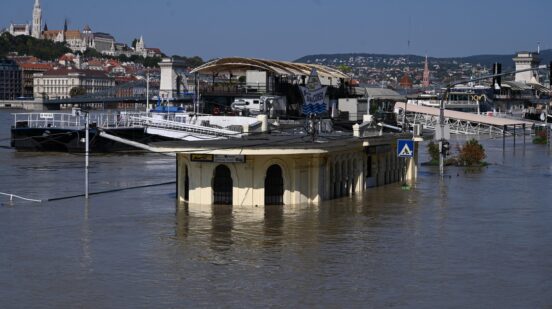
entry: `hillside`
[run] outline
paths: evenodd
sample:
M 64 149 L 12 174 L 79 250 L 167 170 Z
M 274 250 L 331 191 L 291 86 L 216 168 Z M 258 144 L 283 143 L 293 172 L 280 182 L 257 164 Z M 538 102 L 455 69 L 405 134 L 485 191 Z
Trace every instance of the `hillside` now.
M 3 33 L 0 37 L 0 57 L 6 56 L 9 53 L 15 52 L 20 55 L 34 56 L 40 59 L 47 60 L 53 60 L 58 58 L 62 55 L 72 51 L 62 43 L 57 43 L 47 40 L 41 40 L 28 36 L 13 36 L 8 33 Z
M 426 57 L 415 55 L 400 55 L 357 53 L 344 53 L 342 54 L 324 54 L 310 55 L 299 58 L 295 62 L 319 64 L 338 68 L 345 71 L 365 85 L 380 85 L 397 86 L 399 81 L 404 75 L 408 75 L 414 84 L 420 84 Z M 432 84 L 445 84 L 452 81 L 465 80 L 474 77 L 487 75 L 491 73 L 492 64 L 498 62 L 502 64 L 502 72 L 512 71 L 514 67 L 513 55 L 476 55 L 472 56 L 443 58 L 433 57 L 428 58 Z M 552 50 L 548 49 L 540 52 L 541 64 L 548 64 L 552 59 Z
M 348 62 L 349 59 L 354 58 L 359 59 L 363 58 L 368 59 L 374 59 L 373 63 L 383 62 L 383 60 L 388 60 L 384 63 L 393 63 L 393 61 L 400 59 L 405 59 L 409 63 L 419 63 L 425 60 L 425 56 L 411 55 L 389 54 L 355 53 L 344 53 L 342 54 L 322 54 L 308 55 L 295 60 L 295 62 L 310 63 L 316 63 L 328 65 L 333 65 L 336 63 Z M 441 58 L 437 57 L 428 57 L 429 63 L 438 64 L 468 63 L 474 65 L 478 65 L 490 67 L 495 62 L 500 62 L 504 68 L 513 68 L 513 60 L 514 54 L 506 55 L 477 55 L 462 57 L 445 57 Z M 548 49 L 540 52 L 541 62 L 543 64 L 549 64 L 552 60 L 552 49 Z

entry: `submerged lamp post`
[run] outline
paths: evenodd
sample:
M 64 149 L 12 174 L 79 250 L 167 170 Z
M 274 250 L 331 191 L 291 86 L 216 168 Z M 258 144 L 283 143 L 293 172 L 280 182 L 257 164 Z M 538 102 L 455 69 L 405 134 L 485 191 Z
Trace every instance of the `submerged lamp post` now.
M 85 114 L 85 198 L 88 199 L 89 197 L 89 112 L 86 111 Z
M 88 111 L 84 111 L 79 108 L 73 108 L 72 112 L 72 116 L 77 117 L 84 115 L 85 119 L 85 175 L 85 198 L 88 199 L 89 197 L 89 126 L 90 128 L 89 121 L 89 113 Z

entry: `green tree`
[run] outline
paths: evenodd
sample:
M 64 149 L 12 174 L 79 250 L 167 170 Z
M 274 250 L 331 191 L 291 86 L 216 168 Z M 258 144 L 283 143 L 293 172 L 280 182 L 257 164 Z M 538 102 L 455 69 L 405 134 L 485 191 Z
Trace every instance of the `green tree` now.
M 101 58 L 105 55 L 103 55 L 95 49 L 89 48 L 87 48 L 84 53 L 83 56 L 89 58 Z
M 459 163 L 463 165 L 468 166 L 480 165 L 484 163 L 483 160 L 485 159 L 486 155 L 485 151 L 482 145 L 475 139 L 471 139 L 465 143 L 460 149 L 458 159 Z
M 48 40 L 41 40 L 28 36 L 13 36 L 8 33 L 3 33 L 0 37 L 0 56 L 5 56 L 10 53 L 16 53 L 19 55 L 23 55 L 34 56 L 43 60 L 54 60 L 66 53 L 72 52 L 64 43 L 58 43 Z
M 85 90 L 87 89 L 82 86 L 79 86 L 71 88 L 70 93 L 69 93 L 71 97 L 75 97 L 83 95 L 85 95 L 87 91 Z
M 136 45 L 139 40 L 136 38 L 134 38 L 131 44 L 132 47 L 135 48 L 136 48 Z
M 439 145 L 432 141 L 430 141 L 427 147 L 428 148 L 428 152 L 430 156 L 431 160 L 431 163 L 437 163 L 439 160 L 440 153 L 439 152 Z
M 342 64 L 337 67 L 337 69 L 346 74 L 352 72 L 352 68 L 350 66 L 344 65 Z

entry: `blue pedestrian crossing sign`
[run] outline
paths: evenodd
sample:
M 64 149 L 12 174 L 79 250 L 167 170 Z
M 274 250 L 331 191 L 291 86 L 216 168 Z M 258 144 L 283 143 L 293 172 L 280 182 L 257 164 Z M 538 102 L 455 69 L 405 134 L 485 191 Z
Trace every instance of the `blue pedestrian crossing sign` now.
M 414 141 L 412 140 L 399 139 L 397 142 L 397 153 L 398 157 L 406 158 L 410 158 L 414 156 Z

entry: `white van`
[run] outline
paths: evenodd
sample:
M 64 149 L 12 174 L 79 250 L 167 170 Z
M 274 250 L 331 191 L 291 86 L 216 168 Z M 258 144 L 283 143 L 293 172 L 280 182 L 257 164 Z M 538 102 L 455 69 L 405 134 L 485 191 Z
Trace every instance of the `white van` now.
M 259 114 L 261 113 L 273 115 L 282 115 L 286 113 L 286 98 L 278 96 L 262 96 L 259 98 L 236 98 L 231 105 L 231 109 L 236 112 L 243 112 L 247 110 L 248 113 L 255 114 Z

